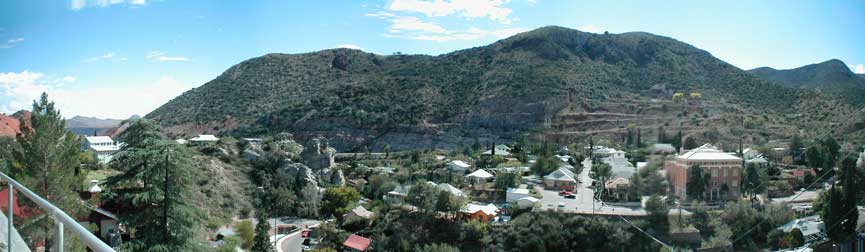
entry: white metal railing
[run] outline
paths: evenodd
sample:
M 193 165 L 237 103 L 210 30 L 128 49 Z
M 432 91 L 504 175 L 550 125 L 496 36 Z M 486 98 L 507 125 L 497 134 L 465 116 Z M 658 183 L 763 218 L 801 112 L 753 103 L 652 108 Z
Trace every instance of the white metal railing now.
M 15 251 L 12 244 L 13 222 L 13 212 L 14 192 L 16 188 L 23 196 L 28 198 L 35 203 L 53 219 L 55 224 L 54 251 L 63 252 L 64 248 L 64 227 L 68 228 L 72 233 L 79 238 L 92 250 L 98 252 L 116 252 L 116 251 L 60 209 L 16 181 L 4 173 L 0 172 L 0 179 L 7 182 L 8 190 L 8 205 L 7 238 L 5 251 Z

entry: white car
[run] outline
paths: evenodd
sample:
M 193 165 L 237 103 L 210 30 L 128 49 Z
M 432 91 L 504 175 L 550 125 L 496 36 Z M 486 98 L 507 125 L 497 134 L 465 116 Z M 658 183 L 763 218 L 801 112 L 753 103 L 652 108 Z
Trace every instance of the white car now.
M 558 202 L 558 207 L 560 208 L 564 208 L 565 206 L 566 205 L 562 202 Z

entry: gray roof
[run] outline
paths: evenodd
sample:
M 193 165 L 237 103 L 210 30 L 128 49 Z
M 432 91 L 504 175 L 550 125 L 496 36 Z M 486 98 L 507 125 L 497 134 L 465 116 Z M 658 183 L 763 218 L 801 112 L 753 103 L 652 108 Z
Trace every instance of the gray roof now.
M 576 182 L 573 172 L 569 170 L 562 168 L 559 169 L 545 176 L 544 175 L 544 179 L 548 179 L 562 181 L 571 181 Z
M 630 178 L 635 172 L 635 167 L 627 159 L 619 157 L 610 157 L 606 158 L 603 158 L 602 161 L 607 164 L 611 166 L 613 175 L 615 177 Z

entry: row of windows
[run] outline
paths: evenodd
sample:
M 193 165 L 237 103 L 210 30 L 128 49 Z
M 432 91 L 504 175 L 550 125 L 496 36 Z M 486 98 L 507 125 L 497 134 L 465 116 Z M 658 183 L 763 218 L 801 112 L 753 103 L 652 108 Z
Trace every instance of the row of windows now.
M 738 176 L 739 170 L 740 169 L 735 169 L 723 168 L 719 170 L 722 170 L 723 175 L 721 176 L 726 177 L 730 175 L 730 174 L 733 176 Z M 720 169 L 714 168 L 716 169 L 711 169 L 712 177 L 717 177 L 718 175 L 718 170 Z M 731 171 L 732 169 L 732 172 L 728 172 Z

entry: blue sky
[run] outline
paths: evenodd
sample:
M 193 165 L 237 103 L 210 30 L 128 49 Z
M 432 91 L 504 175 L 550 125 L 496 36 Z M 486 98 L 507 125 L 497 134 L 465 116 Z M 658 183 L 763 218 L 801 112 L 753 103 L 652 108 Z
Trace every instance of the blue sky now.
M 744 69 L 766 66 L 785 69 L 836 58 L 846 62 L 854 71 L 865 72 L 865 0 L 829 1 L 670 1 L 466 0 L 316 1 L 91 0 L 67 1 L 0 1 L 0 112 L 7 113 L 29 108 L 31 100 L 44 90 L 57 102 L 65 116 L 81 115 L 124 119 L 133 114 L 143 115 L 186 90 L 203 84 L 238 62 L 269 53 L 302 53 L 337 47 L 353 47 L 380 54 L 405 53 L 433 55 L 486 44 L 519 32 L 548 25 L 557 25 L 593 32 L 613 32 L 643 31 L 675 38 L 708 51 L 719 58 Z

